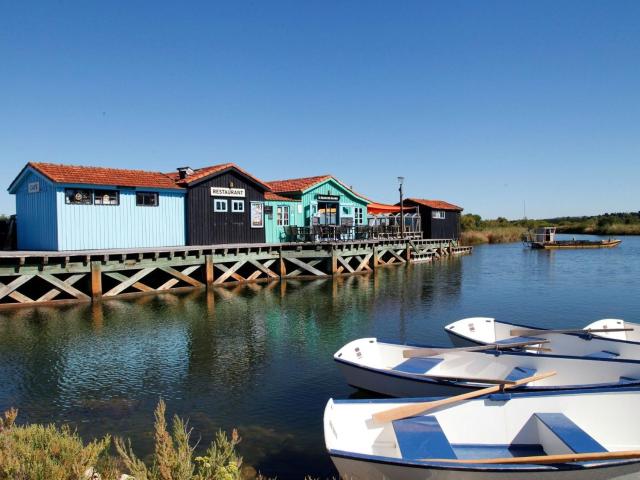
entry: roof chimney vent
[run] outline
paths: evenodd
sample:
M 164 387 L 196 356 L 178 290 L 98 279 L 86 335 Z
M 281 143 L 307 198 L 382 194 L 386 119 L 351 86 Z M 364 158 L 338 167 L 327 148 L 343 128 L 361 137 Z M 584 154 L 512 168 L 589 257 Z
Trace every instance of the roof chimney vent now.
M 187 166 L 188 167 L 181 167 L 177 168 L 178 173 L 180 179 L 184 179 L 190 175 L 194 174 L 194 170 Z

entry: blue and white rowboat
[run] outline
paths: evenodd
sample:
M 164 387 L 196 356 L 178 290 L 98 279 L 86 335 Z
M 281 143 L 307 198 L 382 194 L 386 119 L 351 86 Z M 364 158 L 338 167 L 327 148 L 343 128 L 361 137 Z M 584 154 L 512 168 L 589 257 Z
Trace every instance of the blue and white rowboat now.
M 554 376 L 516 387 L 519 391 L 536 391 L 589 389 L 619 386 L 640 386 L 640 361 L 585 357 L 579 358 L 559 355 L 509 351 L 461 351 L 454 349 L 436 349 L 440 354 L 429 356 L 413 356 L 424 351 L 425 347 L 380 342 L 374 338 L 363 338 L 348 343 L 333 356 L 348 384 L 357 388 L 396 397 L 417 397 L 455 395 L 501 383 L 508 384 L 541 372 L 556 371 Z
M 489 396 L 437 408 L 415 416 L 388 421 L 374 420 L 373 415 L 394 408 L 414 408 L 417 403 L 436 399 L 329 400 L 324 413 L 324 433 L 326 448 L 342 478 L 352 480 L 532 480 L 637 480 L 640 476 L 640 418 L 636 409 L 640 401 L 640 390 L 633 388 L 612 390 L 604 389 L 579 393 L 573 392 L 533 393 Z

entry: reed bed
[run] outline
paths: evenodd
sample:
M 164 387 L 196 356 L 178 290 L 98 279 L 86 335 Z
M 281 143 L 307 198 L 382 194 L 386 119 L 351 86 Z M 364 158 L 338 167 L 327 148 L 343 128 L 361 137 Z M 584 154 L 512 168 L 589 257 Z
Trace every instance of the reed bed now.
M 478 230 L 470 230 L 462 232 L 460 240 L 461 244 L 466 245 L 473 245 L 487 243 L 492 244 L 517 242 L 522 240 L 523 236 L 526 232 L 526 228 L 515 226 L 505 226 L 503 227 L 496 227 Z

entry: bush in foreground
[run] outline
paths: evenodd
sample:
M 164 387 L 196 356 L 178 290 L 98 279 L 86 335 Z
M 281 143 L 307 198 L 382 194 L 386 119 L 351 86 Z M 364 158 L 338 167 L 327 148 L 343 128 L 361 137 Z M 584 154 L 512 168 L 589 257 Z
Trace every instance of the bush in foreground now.
M 173 418 L 171 434 L 167 429 L 165 404 L 161 399 L 155 411 L 155 447 L 151 465 L 147 465 L 137 457 L 128 441 L 116 437 L 114 442 L 117 456 L 110 456 L 111 437 L 106 436 L 102 439 L 93 441 L 85 445 L 77 433 L 67 426 L 59 427 L 51 425 L 14 425 L 18 410 L 10 409 L 0 419 L 0 480 L 74 480 L 85 479 L 118 480 L 122 479 L 149 480 L 240 480 L 242 461 L 235 450 L 240 439 L 235 429 L 229 437 L 223 430 L 218 432 L 215 439 L 202 456 L 194 457 L 194 447 L 190 441 L 191 431 L 185 422 L 177 416 Z

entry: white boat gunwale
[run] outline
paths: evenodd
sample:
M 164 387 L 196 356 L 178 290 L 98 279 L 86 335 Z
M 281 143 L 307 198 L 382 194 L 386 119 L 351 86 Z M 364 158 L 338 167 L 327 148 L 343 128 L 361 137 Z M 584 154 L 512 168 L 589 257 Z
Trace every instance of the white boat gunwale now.
M 383 369 L 365 365 L 341 358 L 339 354 L 343 348 L 359 340 L 367 340 L 390 345 L 420 348 L 443 348 L 429 345 L 424 345 L 405 343 L 400 344 L 369 338 L 363 338 L 351 342 L 342 347 L 334 356 L 334 361 L 357 369 L 391 377 L 401 378 L 421 384 L 441 385 L 460 389 L 462 394 L 466 390 L 470 391 L 477 390 L 480 385 L 486 386 L 488 384 L 481 382 L 471 382 L 467 380 L 458 380 L 451 378 L 437 378 L 423 374 L 404 372 L 392 369 Z M 608 388 L 636 387 L 640 386 L 640 378 L 634 381 L 627 381 L 623 383 L 619 381 L 613 382 L 587 384 L 551 385 L 541 385 L 537 386 L 523 385 L 509 390 L 520 392 L 543 392 L 581 390 L 590 390 Z M 614 362 L 628 364 L 640 364 L 640 360 L 612 358 L 588 358 L 577 356 L 542 353 L 535 353 L 523 351 L 490 350 L 475 353 L 497 356 L 505 355 L 510 356 L 519 356 L 533 358 L 579 359 L 588 362 Z M 367 390 L 356 385 L 350 385 L 355 389 Z M 509 395 L 505 393 L 500 395 Z
M 581 462 L 570 462 L 554 464 L 509 464 L 463 463 L 441 461 L 437 462 L 426 459 L 422 460 L 403 459 L 331 449 L 327 449 L 328 455 L 335 457 L 365 461 L 369 463 L 375 463 L 425 469 L 460 471 L 499 472 L 552 472 L 572 470 L 591 470 L 599 468 L 609 468 L 614 466 L 640 463 L 640 459 L 622 459 Z
M 578 327 L 574 333 L 554 333 L 560 335 L 568 335 L 580 337 L 588 340 L 591 339 L 602 339 L 613 342 L 628 344 L 640 345 L 640 341 L 621 339 L 601 336 L 587 331 L 579 332 L 580 328 Z M 479 345 L 487 345 L 487 343 L 480 342 L 471 337 L 461 334 L 456 331 L 449 328 L 448 327 L 459 321 L 468 319 L 461 319 L 445 326 L 444 329 L 448 335 L 452 335 L 472 344 Z M 549 328 L 539 327 L 509 322 L 499 321 L 501 324 L 513 326 L 513 327 L 540 331 L 542 336 L 546 330 L 553 330 Z

